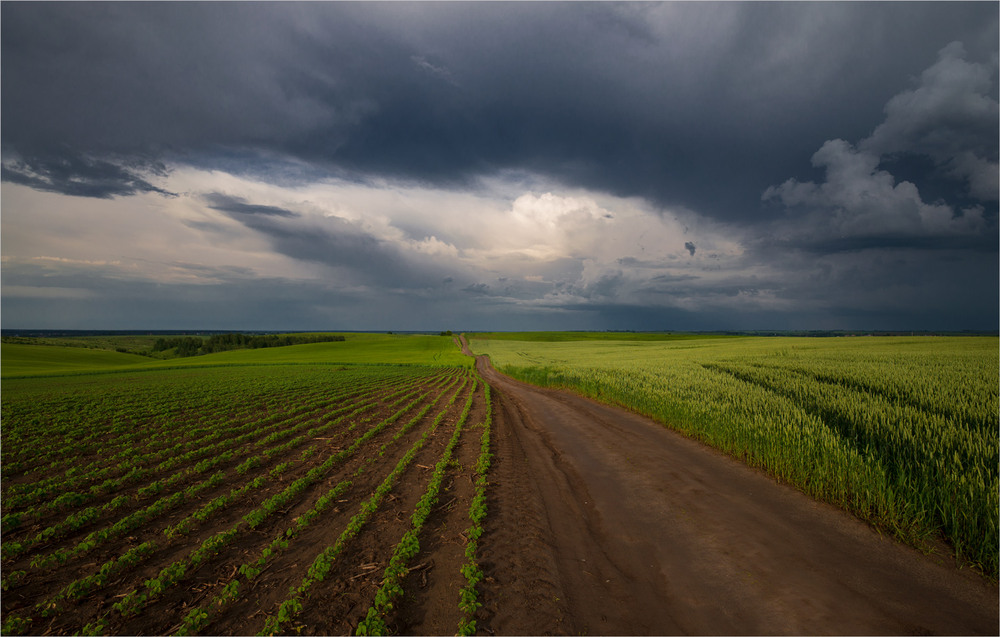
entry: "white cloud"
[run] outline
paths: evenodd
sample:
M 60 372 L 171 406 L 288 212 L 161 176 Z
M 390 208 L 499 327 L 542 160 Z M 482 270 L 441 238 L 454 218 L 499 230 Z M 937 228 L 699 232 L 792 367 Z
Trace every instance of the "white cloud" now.
M 21 185 L 5 183 L 2 190 L 3 224 L 2 247 L 5 263 L 33 263 L 60 272 L 88 270 L 109 277 L 155 283 L 182 282 L 216 282 L 218 270 L 239 266 L 248 275 L 306 277 L 305 269 L 294 261 L 273 253 L 262 239 L 187 196 L 166 199 L 155 194 L 143 194 L 124 199 L 108 200 L 74 197 L 36 191 Z
M 997 101 L 989 96 L 995 73 L 988 65 L 967 62 L 962 44 L 954 41 L 939 52 L 938 61 L 922 73 L 918 87 L 895 95 L 885 106 L 886 119 L 870 135 L 855 146 L 842 139 L 828 140 L 812 157 L 812 165 L 826 170 L 824 183 L 791 179 L 780 185 L 767 188 L 761 198 L 780 202 L 797 213 L 774 231 L 791 241 L 889 237 L 946 237 L 983 235 L 988 226 L 982 205 L 958 209 L 944 201 L 926 202 L 914 182 L 899 181 L 880 165 L 887 156 L 910 153 L 931 157 L 947 175 L 967 181 L 970 194 L 982 201 L 997 200 L 998 166 L 987 155 L 995 155 L 998 113 Z
M 828 141 L 813 155 L 812 164 L 826 169 L 826 181 L 820 184 L 790 179 L 780 186 L 767 188 L 763 196 L 765 200 L 777 199 L 787 206 L 805 208 L 807 217 L 796 219 L 788 229 L 793 232 L 832 233 L 836 236 L 931 235 L 979 232 L 986 228 L 981 209 L 970 209 L 964 214 L 956 215 L 952 207 L 942 203 L 929 204 L 923 201 L 915 185 L 907 180 L 897 184 L 891 173 L 878 169 L 879 158 L 872 153 L 857 149 L 847 142 L 839 139 Z
M 435 65 L 429 62 L 425 57 L 414 55 L 410 58 L 418 68 L 454 86 L 460 86 L 452 73 L 447 67 L 440 65 Z
M 641 199 L 616 197 L 542 182 L 522 175 L 485 179 L 477 190 L 454 191 L 379 181 L 360 183 L 332 179 L 289 186 L 264 183 L 249 177 L 177 165 L 162 182 L 179 196 L 168 199 L 149 194 L 113 201 L 70 198 L 5 184 L 4 253 L 14 263 L 39 265 L 39 256 L 58 258 L 44 265 L 50 273 L 90 272 L 91 277 L 157 283 L 208 285 L 264 277 L 316 283 L 352 294 L 377 287 L 409 293 L 435 288 L 452 295 L 474 290 L 482 297 L 520 305 L 584 303 L 597 298 L 628 303 L 691 304 L 699 281 L 715 287 L 736 271 L 743 254 L 739 233 L 684 210 L 659 211 Z M 654 298 L 647 293 L 654 287 L 662 293 Z M 687 246 L 697 244 L 695 255 Z

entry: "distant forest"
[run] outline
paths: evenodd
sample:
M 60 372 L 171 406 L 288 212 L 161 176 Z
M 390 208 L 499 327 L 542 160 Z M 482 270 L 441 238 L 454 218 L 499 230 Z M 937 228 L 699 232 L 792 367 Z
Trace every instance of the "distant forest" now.
M 294 345 L 310 343 L 344 341 L 345 337 L 341 335 L 319 334 L 293 334 L 279 335 L 273 334 L 257 335 L 234 333 L 212 335 L 207 338 L 188 336 L 158 338 L 152 348 L 152 352 L 161 352 L 176 348 L 176 356 L 184 357 L 208 354 L 238 349 L 253 349 Z

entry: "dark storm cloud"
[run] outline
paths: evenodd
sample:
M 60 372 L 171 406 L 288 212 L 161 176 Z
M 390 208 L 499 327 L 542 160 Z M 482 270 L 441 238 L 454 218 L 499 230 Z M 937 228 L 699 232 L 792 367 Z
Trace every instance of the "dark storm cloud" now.
M 821 239 L 782 246 L 779 242 L 770 244 L 773 249 L 792 248 L 815 254 L 830 254 L 871 250 L 963 251 L 986 252 L 997 252 L 997 239 L 991 235 L 983 236 L 921 236 L 885 235 L 883 236 L 841 237 Z
M 781 202 L 790 214 L 776 234 L 785 234 L 785 239 L 764 238 L 762 244 L 788 244 L 815 253 L 852 252 L 877 249 L 997 251 L 997 205 L 1000 171 L 997 163 L 1000 152 L 1000 109 L 996 95 L 996 64 L 969 62 L 963 44 L 951 41 L 938 52 L 937 61 L 923 71 L 914 85 L 890 98 L 884 108 L 885 118 L 868 136 L 853 144 L 843 139 L 828 139 L 811 157 L 812 166 L 825 172 L 824 180 L 817 182 L 792 179 L 763 191 L 764 202 Z M 903 169 L 903 178 L 889 172 Z M 942 179 L 951 181 L 951 187 L 942 184 Z
M 451 276 L 447 264 L 442 264 L 427 256 L 406 249 L 398 244 L 379 238 L 350 221 L 335 217 L 327 217 L 320 220 L 301 221 L 299 213 L 279 207 L 249 203 L 245 199 L 217 193 L 204 196 L 212 209 L 217 210 L 266 237 L 276 252 L 301 261 L 316 263 L 336 269 L 344 282 L 378 286 L 388 289 L 441 288 Z
M 238 215 L 258 215 L 284 217 L 296 217 L 299 213 L 286 209 L 273 206 L 249 204 L 246 200 L 240 197 L 234 197 L 218 193 L 211 193 L 204 196 L 211 209 Z
M 64 148 L 53 152 L 20 157 L 4 162 L 2 166 L 2 180 L 22 184 L 38 190 L 82 197 L 109 198 L 152 192 L 167 196 L 175 194 L 152 185 L 142 177 L 142 173 L 164 174 L 163 167 L 156 164 L 145 164 L 134 159 L 127 161 L 131 166 L 119 164 L 109 160 L 86 157 Z
M 474 283 L 476 284 L 471 284 L 462 289 L 462 291 L 469 294 L 480 295 L 490 295 L 491 290 L 488 284 L 482 283 Z
M 997 5 L 989 3 L 715 3 L 699 4 L 545 3 L 3 3 L 3 148 L 31 161 L 18 175 L 45 165 L 41 147 L 61 143 L 80 153 L 150 153 L 201 165 L 247 150 L 305 160 L 315 166 L 445 185 L 463 184 L 502 169 L 526 170 L 577 185 L 686 206 L 716 217 L 742 220 L 761 213 L 756 196 L 769 185 L 801 172 L 802 160 L 826 139 L 867 135 L 886 101 L 932 61 L 937 51 L 951 41 L 963 40 L 970 59 L 988 60 L 996 41 Z
M 3 182 L 48 192 L 103 199 L 148 193 L 171 195 L 170 169 L 202 190 L 165 203 L 186 207 L 181 224 L 200 237 L 224 238 L 234 220 L 267 240 L 273 251 L 331 275 L 323 284 L 264 279 L 255 287 L 247 270 L 188 272 L 207 286 L 166 285 L 170 302 L 159 301 L 120 271 L 20 279 L 5 260 L 4 273 L 23 294 L 5 293 L 6 316 L 56 315 L 42 304 L 45 286 L 93 291 L 73 305 L 89 317 L 123 299 L 142 298 L 148 318 L 182 311 L 237 318 L 238 308 L 276 328 L 327 327 L 324 316 L 362 322 L 336 326 L 396 329 L 414 316 L 483 318 L 482 328 L 701 329 L 852 327 L 869 320 L 881 327 L 995 327 L 997 320 L 998 4 L 992 3 L 82 3 L 0 2 L 0 121 Z M 452 231 L 411 200 L 391 211 L 390 197 L 345 199 L 342 207 L 377 224 L 334 217 L 343 184 L 405 196 L 406 188 L 478 189 L 476 196 L 516 199 L 527 191 L 578 187 L 591 193 L 645 198 L 642 208 L 691 220 L 691 228 L 662 239 L 678 254 L 656 257 L 615 247 L 628 212 L 607 214 L 609 238 L 599 257 L 575 252 L 548 258 L 510 243 L 510 254 L 475 262 L 490 238 L 472 248 L 466 236 L 481 218 L 474 204 Z M 230 189 L 239 179 L 211 184 L 215 170 L 300 191 L 254 200 Z M 580 219 L 558 218 L 567 242 L 582 241 Z M 310 321 L 292 327 L 271 301 Z M 325 191 L 313 200 L 308 188 L 323 179 Z M 235 301 L 247 293 L 262 295 L 260 301 Z
M 2 275 L 4 291 L 4 325 L 59 329 L 95 327 L 99 329 L 132 329 L 138 326 L 148 329 L 234 329 L 253 330 L 272 325 L 281 325 L 283 329 L 309 329 L 319 326 L 334 329 L 351 325 L 354 319 L 346 312 L 339 315 L 335 309 L 344 304 L 371 301 L 342 291 L 293 280 L 252 276 L 238 269 L 212 269 L 213 282 L 194 285 L 167 282 L 151 285 L 146 281 L 127 280 L 88 269 L 63 269 L 57 272 L 31 267 L 5 265 Z M 65 297 L 39 296 L 32 291 L 53 289 L 73 292 Z M 205 275 L 204 270 L 185 263 L 187 267 Z M 60 309 L 57 313 L 52 311 L 53 297 Z M 115 305 L 115 311 L 108 314 L 109 305 Z

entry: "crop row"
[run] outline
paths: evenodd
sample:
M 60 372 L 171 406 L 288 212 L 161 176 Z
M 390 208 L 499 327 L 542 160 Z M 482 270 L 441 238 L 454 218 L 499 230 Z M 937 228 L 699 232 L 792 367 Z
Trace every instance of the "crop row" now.
M 383 581 L 365 618 L 356 629 L 357 635 L 381 635 L 387 633 L 386 616 L 393 608 L 396 598 L 403 594 L 402 581 L 408 572 L 407 563 L 420 552 L 419 535 L 424 523 L 437 503 L 441 484 L 471 408 L 476 386 L 474 385 L 460 417 L 454 428 L 453 433 L 441 457 L 437 463 L 426 490 L 417 505 L 411 517 L 412 527 L 405 533 L 396 546 L 383 575 Z
M 138 569 L 162 559 L 161 555 L 176 554 L 181 545 L 191 546 L 185 557 L 160 567 L 153 577 L 125 592 L 111 616 L 103 614 L 90 623 L 89 630 L 101 632 L 107 626 L 146 612 L 142 610 L 203 565 L 214 561 L 236 539 L 256 527 L 273 526 L 271 520 L 312 492 L 335 466 L 345 461 L 407 412 L 417 413 L 397 434 L 418 422 L 435 401 L 427 402 L 427 388 L 445 382 L 452 386 L 462 375 L 455 370 L 423 369 L 400 374 L 393 368 L 365 370 L 372 384 L 364 395 L 351 397 L 351 409 L 321 423 L 299 420 L 288 426 L 296 431 L 268 439 L 267 434 L 255 438 L 262 445 L 244 445 L 252 451 L 243 455 L 260 461 L 241 474 L 236 470 L 239 458 L 231 457 L 207 480 L 192 483 L 188 478 L 156 477 L 149 483 L 162 485 L 159 499 L 148 506 L 132 509 L 143 498 L 134 491 L 115 506 L 128 514 L 115 523 L 93 531 L 89 538 L 47 554 L 33 554 L 34 545 L 25 551 L 28 561 L 43 558 L 25 575 L 23 570 L 5 568 L 4 588 L 24 588 L 18 596 L 4 596 L 4 632 L 12 634 L 34 629 L 43 618 L 72 627 L 76 603 L 107 585 L 111 578 L 133 582 Z M 88 572 L 82 564 L 70 572 L 61 567 L 41 578 L 31 573 L 60 563 L 59 555 L 67 559 L 123 536 L 125 532 L 145 540 L 139 549 L 127 545 L 102 549 L 104 561 Z M 204 524 L 220 509 L 235 506 L 253 489 L 268 492 L 256 508 L 239 512 L 239 522 L 220 529 Z M 303 528 L 351 484 L 350 478 L 340 480 L 312 505 L 314 516 L 300 516 L 291 528 Z M 343 449 L 334 449 L 335 440 L 367 420 L 379 408 L 386 414 Z M 167 510 L 186 511 L 181 519 L 157 528 L 153 522 Z M 300 380 L 321 381 L 332 374 L 299 374 Z M 36 543 L 39 547 L 61 536 L 58 528 Z M 336 420 L 342 421 L 331 437 L 317 439 Z M 19 607 L 16 598 L 32 597 L 42 601 Z M 68 519 L 85 520 L 89 514 L 80 515 L 86 508 L 73 510 Z M 279 481 L 287 484 L 276 492 L 266 485 Z M 287 455 L 299 447 L 307 447 L 293 459 Z M 106 536 L 105 540 L 90 547 L 87 542 Z M 382 402 L 394 394 L 391 383 L 396 383 L 396 398 Z M 358 476 L 364 469 L 363 464 L 351 473 Z M 398 404 L 390 414 L 387 410 L 390 403 Z M 83 526 L 100 522 L 89 519 Z M 256 411 L 266 418 L 267 410 Z M 290 540 L 297 531 L 284 536 Z M 242 484 L 234 481 L 242 475 Z M 222 495 L 213 496 L 222 487 Z M 201 519 L 197 512 L 207 512 Z M 276 543 L 270 550 L 280 550 Z
M 233 438 L 232 429 L 245 422 L 248 429 L 256 425 L 267 425 L 255 414 L 248 413 L 261 407 L 251 402 L 245 406 L 246 413 L 235 413 L 231 405 L 219 404 L 196 415 L 198 422 L 192 422 L 191 416 L 173 418 L 168 429 L 148 422 L 137 430 L 145 434 L 138 440 L 122 436 L 114 437 L 107 424 L 81 417 L 81 424 L 95 435 L 104 435 L 99 456 L 81 468 L 80 458 L 86 457 L 88 447 L 75 441 L 76 455 L 67 457 L 70 468 L 60 472 L 54 468 L 47 477 L 31 482 L 14 484 L 5 489 L 5 508 L 15 509 L 46 498 L 53 493 L 64 493 L 83 488 L 84 494 L 73 494 L 77 497 L 95 494 L 118 487 L 124 481 L 140 479 L 156 469 L 161 470 L 199 455 L 213 452 L 209 443 L 221 437 Z M 62 444 L 65 439 L 52 436 L 42 425 L 37 425 L 36 437 L 41 439 L 23 443 L 42 448 L 46 440 L 52 440 L 51 444 Z M 297 396 L 298 405 L 288 417 L 312 408 L 315 397 Z M 81 407 L 107 397 L 103 394 L 80 399 Z M 283 415 L 279 412 L 270 417 L 275 421 L 283 420 Z
M 350 480 L 343 480 L 318 499 L 310 510 L 297 518 L 296 523 L 277 535 L 268 546 L 261 551 L 256 560 L 242 564 L 237 571 L 245 580 L 235 577 L 208 603 L 192 609 L 185 618 L 181 626 L 175 634 L 193 634 L 202 628 L 230 602 L 237 598 L 244 584 L 250 584 L 279 553 L 289 547 L 289 543 L 316 520 L 320 514 L 331 506 L 335 499 L 351 486 Z M 380 450 L 380 455 L 391 444 L 397 441 L 422 419 L 440 399 L 427 404 L 407 422 Z M 449 402 L 445 405 L 445 409 L 452 404 L 461 391 L 461 386 L 455 392 Z M 365 470 L 362 464 L 354 474 L 355 478 Z M 434 422 L 439 422 L 446 410 L 442 410 Z
M 203 420 L 202 426 L 211 426 L 220 417 L 232 418 L 244 404 L 266 409 L 282 405 L 282 397 L 297 399 L 323 395 L 323 387 L 296 385 L 294 378 L 275 379 L 250 372 L 238 376 L 232 370 L 203 372 L 181 375 L 154 373 L 113 375 L 117 383 L 97 382 L 87 377 L 60 380 L 57 391 L 30 379 L 10 379 L 4 384 L 14 387 L 17 397 L 4 403 L 13 426 L 4 428 L 4 477 L 23 476 L 39 470 L 54 471 L 64 465 L 68 477 L 79 470 L 78 458 L 100 449 L 104 461 L 113 455 L 119 461 L 139 448 L 164 444 L 161 436 L 149 437 L 149 433 L 163 434 L 175 426 L 185 430 L 197 428 L 191 418 Z M 200 384 L 209 378 L 215 392 L 205 392 Z M 111 447 L 120 448 L 119 455 L 105 453 Z M 5 485 L 5 495 L 11 494 Z
M 118 485 L 121 480 L 115 481 L 106 478 L 127 474 L 149 475 L 150 471 L 168 469 L 180 462 L 216 452 L 210 443 L 219 439 L 232 439 L 234 430 L 244 423 L 242 430 L 259 430 L 269 426 L 276 428 L 285 420 L 318 410 L 329 404 L 366 391 L 364 380 L 356 384 L 350 384 L 351 377 L 340 378 L 339 394 L 322 387 L 312 387 L 292 397 L 285 397 L 295 405 L 290 407 L 273 404 L 274 397 L 262 406 L 272 415 L 260 419 L 261 404 L 252 400 L 234 408 L 231 402 L 217 403 L 188 418 L 172 418 L 168 427 L 158 427 L 152 422 L 144 423 L 140 430 L 144 434 L 136 441 L 131 434 L 101 441 L 101 456 L 81 470 L 78 459 L 86 447 L 77 444 L 77 455 L 68 457 L 72 466 L 64 472 L 30 483 L 20 483 L 4 489 L 5 507 L 13 509 L 43 499 L 53 493 L 66 493 L 103 478 L 106 482 L 90 487 L 98 492 Z M 83 426 L 98 434 L 108 429 L 99 422 L 81 419 Z M 52 437 L 44 427 L 38 426 L 36 438 Z M 29 443 L 36 448 L 42 447 L 44 441 L 33 440 Z M 94 403 L 94 397 L 88 397 L 82 404 Z M 64 437 L 49 444 L 63 444 Z M 132 405 L 125 404 L 122 409 L 130 409 Z
M 478 562 L 478 545 L 483 533 L 483 526 L 487 513 L 487 499 L 488 474 L 492 461 L 491 442 L 492 420 L 492 403 L 489 385 L 485 385 L 486 414 L 483 425 L 483 431 L 480 441 L 480 453 L 475 468 L 475 494 L 469 508 L 469 518 L 472 523 L 465 533 L 467 539 L 465 551 L 466 563 L 462 568 L 462 573 L 466 580 L 466 585 L 462 587 L 459 593 L 459 609 L 462 614 L 457 631 L 457 635 L 471 635 L 475 633 L 476 627 L 475 612 L 482 606 L 478 599 L 477 584 L 483 579 L 484 574 Z
M 179 581 L 190 568 L 196 567 L 219 551 L 245 530 L 241 526 L 251 529 L 257 526 L 277 510 L 277 506 L 288 501 L 308 486 L 322 478 L 331 467 L 349 456 L 362 444 L 422 399 L 425 394 L 413 400 L 407 405 L 360 436 L 348 449 L 333 455 L 322 464 L 314 468 L 254 510 L 243 516 L 243 521 L 224 531 L 219 532 L 211 536 L 190 552 L 186 559 L 174 562 L 160 571 L 157 577 L 145 582 L 145 589 L 136 589 L 125 595 L 121 601 L 115 604 L 115 610 L 127 617 L 137 614 L 145 604 Z M 35 611 L 46 617 L 58 607 L 60 599 L 67 599 L 66 595 L 58 595 L 35 605 Z M 134 564 L 131 551 L 117 561 L 106 564 L 102 571 L 119 570 L 123 564 Z M 77 592 L 88 589 L 95 577 L 89 576 L 76 581 L 64 589 Z M 27 626 L 26 618 L 15 616 L 7 618 L 10 630 L 4 632 L 19 632 L 13 628 Z M 108 618 L 104 616 L 91 624 L 90 630 L 98 630 L 107 624 Z M 258 488 L 264 476 L 260 476 L 239 489 Z M 156 548 L 156 544 L 146 543 L 147 550 L 144 554 Z M 170 535 L 168 527 L 164 533 Z
M 343 551 L 346 544 L 358 534 L 378 508 L 422 448 L 434 435 L 446 412 L 442 411 L 434 420 L 432 424 L 411 447 L 374 491 L 370 497 L 362 503 L 358 511 L 350 520 L 335 542 L 318 553 L 299 585 L 291 589 L 288 597 L 278 606 L 277 611 L 267 616 L 261 634 L 276 634 L 302 611 L 304 603 L 313 585 L 324 580 L 330 571 L 333 563 Z M 473 399 L 474 391 L 470 391 L 468 402 Z M 468 408 L 467 406 L 460 421 L 464 421 Z M 452 403 L 458 395 L 452 396 Z
M 229 462 L 251 453 L 256 449 L 264 449 L 237 468 L 237 473 L 246 473 L 250 461 L 256 459 L 259 466 L 261 456 L 268 457 L 305 442 L 303 437 L 293 438 L 287 443 L 266 448 L 265 444 L 274 443 L 311 424 L 315 425 L 309 431 L 309 435 L 316 435 L 337 424 L 344 418 L 347 414 L 320 424 L 307 420 L 291 424 L 278 422 L 275 426 L 286 425 L 285 429 L 262 438 L 260 430 L 241 433 L 246 427 L 230 428 L 230 434 L 240 434 L 225 440 L 215 450 L 218 455 L 199 462 L 194 466 L 161 480 L 154 480 L 151 484 L 137 490 L 136 497 L 159 493 L 195 473 L 201 473 L 215 467 L 221 462 Z M 110 536 L 130 530 L 137 524 L 146 521 L 196 495 L 203 489 L 217 486 L 223 480 L 219 472 L 207 480 L 162 497 L 144 510 L 137 511 L 97 534 L 92 534 L 76 549 L 75 554 L 92 548 L 96 541 L 101 541 Z M 4 546 L 4 557 L 15 555 L 39 542 L 59 536 L 67 529 L 78 529 L 81 525 L 81 519 L 96 518 L 102 511 L 93 506 L 69 516 L 66 521 L 47 528 L 22 543 L 7 541 Z M 120 495 L 103 507 L 103 512 L 108 513 L 131 503 L 130 497 Z M 376 401 L 368 400 L 360 406 L 350 405 L 327 413 L 326 417 L 351 409 L 351 414 L 355 414 L 374 405 Z M 70 555 L 64 550 L 35 565 L 50 565 L 57 562 L 62 564 Z M 405 383 L 393 395 L 404 393 L 411 384 Z M 245 444 L 255 438 L 259 438 L 253 446 Z M 261 428 L 265 433 L 270 430 L 266 425 Z

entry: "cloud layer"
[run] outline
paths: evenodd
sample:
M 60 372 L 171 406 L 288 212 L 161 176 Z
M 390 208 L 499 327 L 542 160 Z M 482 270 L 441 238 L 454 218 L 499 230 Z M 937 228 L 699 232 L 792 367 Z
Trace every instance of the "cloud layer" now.
M 617 3 L 407 4 L 389 3 L 4 3 L 2 11 L 2 165 L 4 326 L 13 327 L 193 327 L 293 329 L 527 329 L 756 329 L 779 328 L 992 329 L 997 325 L 998 6 L 988 3 Z

